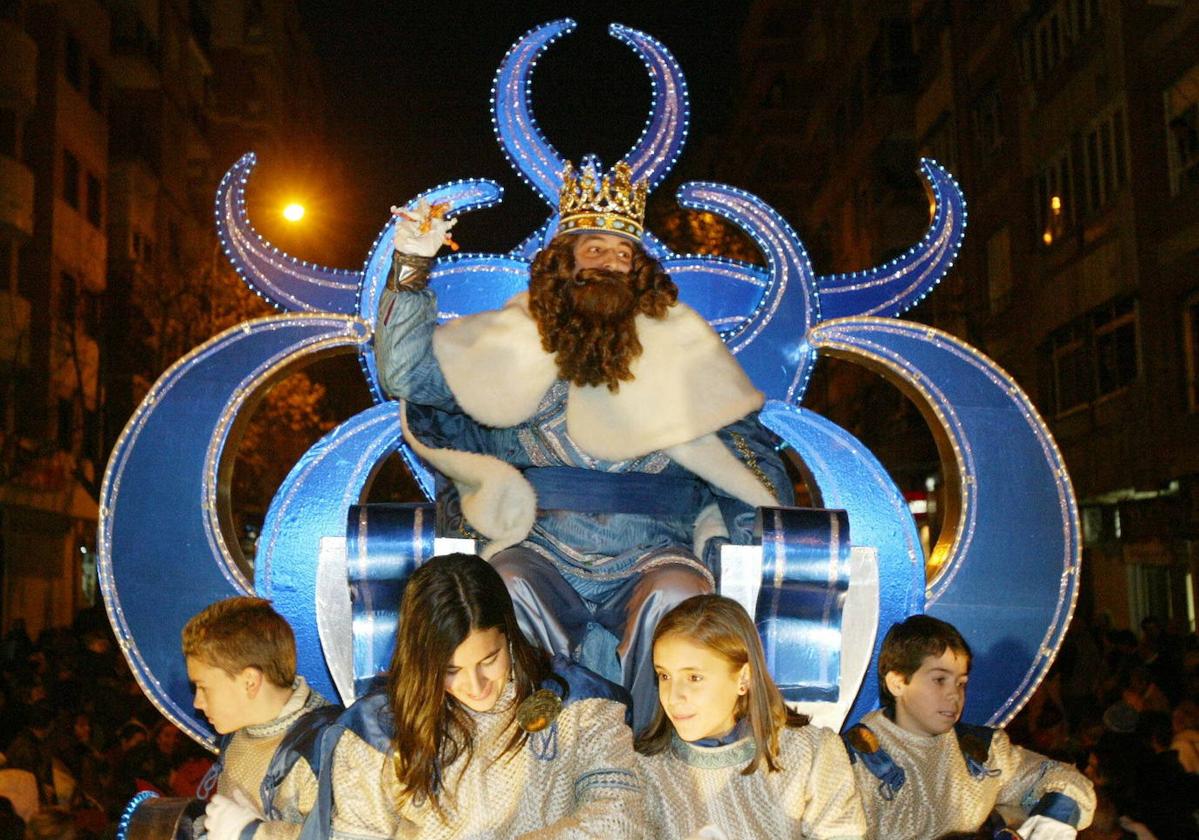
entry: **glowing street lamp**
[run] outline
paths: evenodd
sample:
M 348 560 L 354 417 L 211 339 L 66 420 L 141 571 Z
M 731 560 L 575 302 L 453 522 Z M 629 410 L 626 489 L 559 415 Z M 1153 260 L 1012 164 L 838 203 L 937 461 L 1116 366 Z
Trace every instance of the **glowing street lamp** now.
M 303 205 L 298 203 L 289 203 L 283 210 L 283 215 L 286 220 L 293 223 L 299 222 L 303 217 L 305 213 L 305 209 Z

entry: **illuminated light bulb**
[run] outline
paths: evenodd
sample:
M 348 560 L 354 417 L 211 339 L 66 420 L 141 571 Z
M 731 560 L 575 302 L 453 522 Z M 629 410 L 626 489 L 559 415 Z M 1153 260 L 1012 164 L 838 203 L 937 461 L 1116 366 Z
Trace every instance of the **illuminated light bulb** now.
M 283 210 L 283 215 L 286 220 L 293 223 L 298 222 L 305 216 L 305 209 L 303 205 L 298 203 L 289 203 Z
M 1051 245 L 1053 241 L 1053 234 L 1049 231 L 1045 231 L 1043 234 L 1042 239 L 1045 245 Z
M 1052 210 L 1056 213 L 1061 211 L 1062 206 L 1062 202 L 1060 197 L 1056 195 L 1051 197 L 1050 205 Z

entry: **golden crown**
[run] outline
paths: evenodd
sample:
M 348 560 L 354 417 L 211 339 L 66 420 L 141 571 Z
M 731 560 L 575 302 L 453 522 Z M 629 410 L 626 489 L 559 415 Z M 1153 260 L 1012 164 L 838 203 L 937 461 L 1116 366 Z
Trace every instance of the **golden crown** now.
M 642 236 L 648 186 L 645 178 L 633 184 L 631 167 L 625 162 L 616 163 L 612 173 L 598 178 L 594 166 L 586 163 L 577 174 L 569 161 L 564 171 L 559 207 L 560 218 L 558 232 L 600 232 L 625 236 L 640 242 Z

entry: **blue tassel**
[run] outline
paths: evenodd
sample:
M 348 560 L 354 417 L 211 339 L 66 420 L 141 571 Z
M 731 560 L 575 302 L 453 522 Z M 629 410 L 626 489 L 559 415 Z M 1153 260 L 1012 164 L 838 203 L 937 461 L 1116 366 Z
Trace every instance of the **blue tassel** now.
M 530 733 L 529 738 L 530 745 L 536 759 L 543 761 L 551 761 L 556 759 L 558 751 L 557 744 L 557 723 L 555 722 L 548 729 L 541 732 Z

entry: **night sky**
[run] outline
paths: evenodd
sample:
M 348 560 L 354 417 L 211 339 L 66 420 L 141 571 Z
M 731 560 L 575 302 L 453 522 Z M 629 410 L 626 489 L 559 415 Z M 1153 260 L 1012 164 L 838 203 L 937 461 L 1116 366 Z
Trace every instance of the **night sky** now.
M 636 54 L 606 33 L 607 23 L 619 21 L 661 39 L 679 61 L 690 86 L 692 122 L 689 147 L 702 135 L 720 130 L 730 115 L 738 83 L 737 40 L 746 13 L 740 3 L 685 2 L 581 4 L 541 2 L 463 3 L 364 2 L 331 4 L 317 0 L 299 0 L 303 25 L 312 42 L 327 86 L 329 106 L 329 148 L 320 150 L 297 149 L 297 159 L 308 159 L 304 188 L 323 197 L 309 200 L 313 208 L 304 241 L 279 242 L 300 256 L 357 269 L 391 206 L 437 184 L 458 178 L 483 177 L 499 181 L 507 191 L 500 207 L 465 215 L 454 234 L 466 251 L 506 251 L 539 226 L 548 209 L 517 177 L 494 140 L 490 120 L 490 90 L 496 69 L 510 45 L 536 24 L 571 16 L 580 26 L 548 49 L 533 73 L 534 110 L 545 134 L 561 153 L 572 159 L 594 150 L 609 166 L 636 142 L 649 109 L 649 80 Z M 262 160 L 259 171 L 266 180 L 289 164 Z

